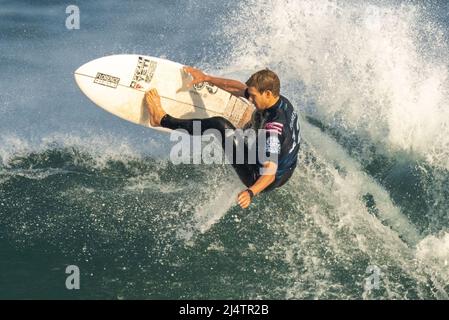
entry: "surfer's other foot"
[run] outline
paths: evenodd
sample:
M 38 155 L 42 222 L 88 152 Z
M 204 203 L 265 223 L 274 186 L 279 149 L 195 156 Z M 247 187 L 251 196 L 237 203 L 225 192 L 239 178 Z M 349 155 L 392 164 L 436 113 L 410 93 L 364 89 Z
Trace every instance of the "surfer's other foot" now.
M 150 122 L 151 126 L 156 127 L 160 126 L 162 124 L 160 124 L 162 119 L 166 114 L 161 105 L 161 102 L 160 97 L 156 89 L 151 89 L 145 93 L 145 97 L 146 105 L 148 109 L 150 116 Z

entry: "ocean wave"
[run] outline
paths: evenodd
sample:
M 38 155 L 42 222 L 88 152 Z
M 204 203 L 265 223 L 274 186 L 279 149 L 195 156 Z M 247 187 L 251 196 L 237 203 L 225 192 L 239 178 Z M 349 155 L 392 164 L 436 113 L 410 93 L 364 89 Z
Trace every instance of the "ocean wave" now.
M 362 141 L 366 140 L 392 152 L 401 151 L 411 153 L 435 166 L 449 169 L 447 149 L 449 114 L 447 102 L 449 91 L 447 49 L 445 28 L 428 17 L 428 8 L 418 4 L 404 3 L 399 6 L 392 6 L 388 1 L 370 4 L 353 2 L 329 1 L 324 2 L 310 1 L 293 2 L 289 1 L 250 1 L 242 2 L 242 10 L 237 10 L 225 18 L 234 24 L 225 24 L 224 35 L 235 40 L 233 50 L 229 53 L 224 70 L 272 68 L 282 75 L 283 92 L 308 115 L 316 117 L 336 129 L 340 135 L 357 135 Z M 249 5 L 253 10 L 244 10 Z M 423 39 L 433 39 L 429 43 Z

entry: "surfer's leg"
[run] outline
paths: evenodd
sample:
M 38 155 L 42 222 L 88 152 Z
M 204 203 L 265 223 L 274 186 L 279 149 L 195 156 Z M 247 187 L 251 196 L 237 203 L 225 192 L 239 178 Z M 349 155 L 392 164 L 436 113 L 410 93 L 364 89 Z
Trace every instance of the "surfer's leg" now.
M 179 129 L 183 129 L 187 131 L 191 136 L 198 132 L 194 132 L 194 122 L 200 123 L 201 127 L 201 131 L 199 132 L 202 136 L 206 130 L 215 129 L 219 131 L 223 138 L 223 143 L 224 141 L 225 130 L 235 130 L 234 125 L 224 118 L 220 117 L 215 117 L 203 119 L 178 119 L 166 114 L 161 121 L 161 126 L 167 128 L 174 130 Z
M 200 133 L 201 134 L 210 129 L 216 129 L 220 134 L 221 144 L 224 151 L 226 151 L 226 130 L 235 130 L 234 125 L 226 119 L 222 117 L 215 117 L 203 119 L 178 119 L 166 114 L 161 121 L 161 126 L 167 128 L 174 130 L 179 129 L 184 129 L 191 135 Z M 240 179 L 247 187 L 252 186 L 256 181 L 258 177 L 258 168 L 256 164 L 248 164 L 248 147 L 246 143 L 244 145 L 244 153 L 245 155 L 243 164 L 237 164 L 236 152 L 237 148 L 234 139 L 232 145 L 233 149 L 233 153 L 232 165 Z M 194 132 L 194 123 L 199 121 L 201 130 L 198 132 Z
M 201 125 L 200 135 L 209 129 L 219 130 L 222 147 L 226 154 L 226 129 L 235 130 L 235 127 L 227 119 L 220 117 L 215 117 L 204 119 L 179 119 L 172 117 L 165 112 L 161 106 L 160 97 L 157 90 L 153 89 L 145 93 L 145 99 L 150 116 L 150 124 L 153 126 L 160 126 L 174 130 L 179 129 L 184 129 L 191 135 L 195 135 L 194 128 L 194 122 L 198 121 Z M 256 165 L 252 164 L 247 164 L 247 157 L 245 157 L 245 162 L 242 164 L 237 164 L 236 159 L 236 144 L 233 139 L 233 158 L 231 163 L 242 182 L 248 187 L 254 184 L 257 179 L 257 174 L 258 170 Z M 248 153 L 248 148 L 246 144 L 244 144 L 244 151 L 246 156 Z

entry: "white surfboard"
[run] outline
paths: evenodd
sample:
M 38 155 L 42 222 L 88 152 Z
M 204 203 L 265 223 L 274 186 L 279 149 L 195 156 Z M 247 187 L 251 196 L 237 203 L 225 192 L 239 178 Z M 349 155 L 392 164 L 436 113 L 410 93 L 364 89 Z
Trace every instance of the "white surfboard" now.
M 148 111 L 144 103 L 144 92 L 152 88 L 156 88 L 161 96 L 161 103 L 164 110 L 172 116 L 184 119 L 200 118 L 200 119 L 218 116 L 226 118 L 238 128 L 242 128 L 251 118 L 254 108 L 246 99 L 236 97 L 227 92 L 207 83 L 196 85 L 192 89 L 187 89 L 187 85 L 191 80 L 191 76 L 182 70 L 183 65 L 164 59 L 140 55 L 113 55 L 94 60 L 85 64 L 75 71 L 76 82 L 84 94 L 96 104 L 114 115 L 137 124 L 150 127 Z M 160 128 L 154 128 L 163 131 L 168 131 L 168 129 Z

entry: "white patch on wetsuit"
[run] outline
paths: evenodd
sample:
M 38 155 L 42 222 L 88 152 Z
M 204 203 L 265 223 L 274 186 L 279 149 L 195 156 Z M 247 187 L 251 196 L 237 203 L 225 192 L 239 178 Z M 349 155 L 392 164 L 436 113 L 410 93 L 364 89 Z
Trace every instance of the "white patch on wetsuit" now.
M 291 130 L 293 130 L 293 126 L 297 118 L 297 114 L 295 110 L 294 112 L 293 110 L 290 122 L 290 126 L 289 124 Z
M 277 135 L 273 135 L 268 137 L 266 145 L 266 152 L 270 153 L 279 154 L 281 149 L 280 141 Z

